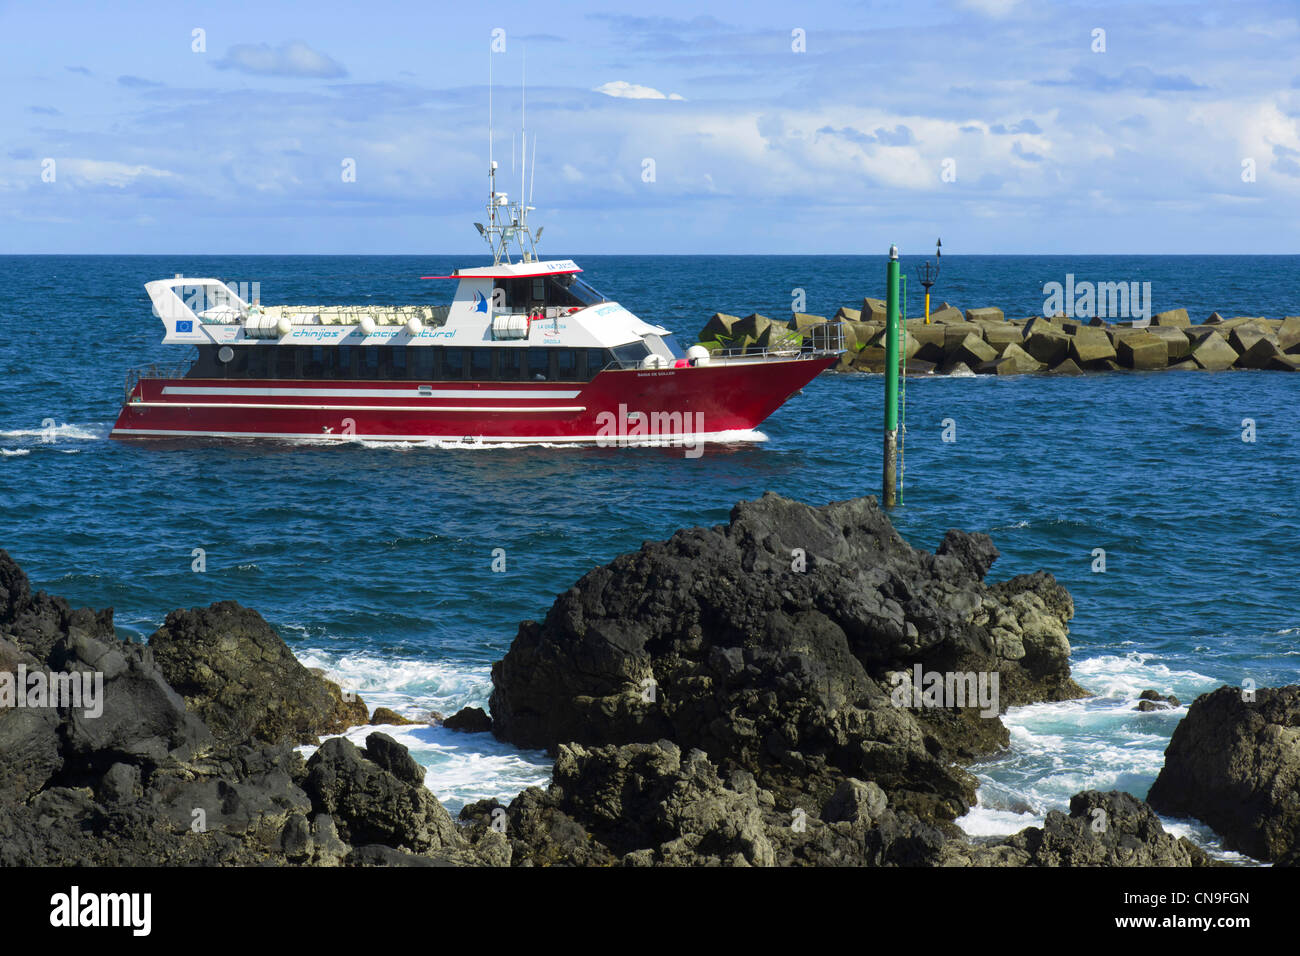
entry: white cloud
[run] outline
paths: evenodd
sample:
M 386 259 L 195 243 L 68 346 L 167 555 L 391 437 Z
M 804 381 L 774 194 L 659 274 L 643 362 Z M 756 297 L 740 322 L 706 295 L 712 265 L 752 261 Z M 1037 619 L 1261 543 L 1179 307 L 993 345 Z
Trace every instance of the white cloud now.
M 238 44 L 230 48 L 223 59 L 213 65 L 219 69 L 232 69 L 249 74 L 317 78 L 339 78 L 347 76 L 347 70 L 341 63 L 301 42 L 293 41 L 274 49 L 267 44 Z
M 960 0 L 962 6 L 994 18 L 1002 18 L 1008 16 L 1014 9 L 1020 5 L 1021 0 Z
M 654 88 L 619 80 L 608 82 L 595 88 L 594 91 L 613 97 L 637 99 L 662 99 L 683 101 L 684 97 L 676 93 L 666 94 Z
M 139 164 L 133 165 L 118 162 L 79 158 L 57 159 L 57 176 L 66 177 L 79 184 L 124 188 L 140 180 L 147 178 L 157 179 L 174 178 L 175 174 L 169 171 Z

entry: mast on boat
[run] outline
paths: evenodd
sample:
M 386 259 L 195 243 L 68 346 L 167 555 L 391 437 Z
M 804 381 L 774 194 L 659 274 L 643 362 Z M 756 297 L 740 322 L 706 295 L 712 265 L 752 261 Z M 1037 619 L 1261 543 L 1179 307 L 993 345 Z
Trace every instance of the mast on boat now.
M 488 244 L 493 256 L 493 265 L 513 264 L 512 247 L 521 262 L 537 261 L 536 244 L 540 241 L 544 227 L 539 227 L 534 236 L 527 222 L 528 213 L 536 208 L 525 201 L 526 172 L 528 165 L 526 130 L 526 58 L 521 83 L 521 145 L 520 174 L 521 186 L 519 196 L 513 203 L 505 192 L 498 192 L 495 180 L 498 165 L 493 156 L 492 98 L 492 68 L 491 57 L 495 55 L 489 51 L 489 195 L 487 224 L 475 222 L 475 226 Z M 533 176 L 535 185 L 535 162 L 536 138 L 533 147 Z

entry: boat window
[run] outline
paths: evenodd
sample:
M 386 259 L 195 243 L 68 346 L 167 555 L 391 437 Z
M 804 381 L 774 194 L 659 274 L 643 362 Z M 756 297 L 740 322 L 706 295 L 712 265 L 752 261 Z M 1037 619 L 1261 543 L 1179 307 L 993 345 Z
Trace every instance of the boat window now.
M 471 349 L 471 373 L 470 377 L 476 380 L 487 380 L 492 378 L 492 350 L 484 348 Z
M 381 347 L 373 346 L 359 347 L 357 378 L 364 379 L 375 379 L 380 377 L 380 355 Z
M 327 378 L 327 370 L 333 363 L 333 347 L 328 348 L 321 346 L 311 346 L 303 367 L 303 377 L 313 379 Z
M 297 346 L 273 346 L 275 351 L 274 366 L 276 379 L 292 379 L 298 377 L 299 355 Z
M 548 304 L 572 307 L 585 307 L 608 301 L 603 295 L 575 274 L 570 273 L 549 276 L 549 291 Z
M 271 377 L 271 352 L 279 346 L 254 346 L 241 346 L 237 351 L 247 351 L 246 377 L 256 379 L 266 379 Z
M 556 371 L 558 380 L 573 380 L 577 378 L 577 360 L 578 352 L 574 349 L 556 349 L 557 363 Z
M 334 356 L 330 366 L 330 377 L 340 379 L 349 379 L 354 377 L 353 366 L 356 349 L 348 344 L 331 347 Z
M 686 353 L 677 342 L 673 333 L 662 335 L 663 336 L 651 334 L 645 336 L 646 343 L 654 353 L 670 359 L 686 359 Z
M 404 346 L 397 346 L 385 349 L 388 368 L 385 377 L 390 378 L 407 378 L 408 348 Z
M 464 377 L 464 350 L 459 348 L 444 348 L 442 359 L 442 377 L 446 379 L 460 379 Z
M 500 380 L 511 381 L 518 381 L 521 376 L 521 360 L 522 350 L 518 348 L 501 348 L 498 355 L 498 372 L 497 376 Z
M 614 347 L 612 351 L 615 359 L 622 367 L 639 366 L 642 360 L 651 352 L 643 340 L 638 339 L 637 341 L 623 345 Z
M 410 349 L 409 362 L 409 372 L 411 378 L 419 380 L 432 380 L 436 377 L 435 368 L 435 349 L 430 347 L 416 347 Z
M 550 350 L 542 348 L 529 348 L 528 353 L 528 379 L 533 380 L 545 380 L 549 378 Z
M 585 351 L 585 363 L 584 376 L 588 379 L 592 378 L 604 368 L 609 363 L 609 357 L 605 350 L 599 349 L 589 349 Z

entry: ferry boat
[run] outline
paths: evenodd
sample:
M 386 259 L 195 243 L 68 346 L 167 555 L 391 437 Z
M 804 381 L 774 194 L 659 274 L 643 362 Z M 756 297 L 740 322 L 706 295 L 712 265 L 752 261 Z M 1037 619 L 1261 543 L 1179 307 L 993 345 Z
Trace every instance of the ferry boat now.
M 125 401 L 111 433 L 116 438 L 204 437 L 225 439 L 422 441 L 629 444 L 726 440 L 729 434 L 753 429 L 833 362 L 842 351 L 837 324 L 819 328 L 816 340 L 723 351 L 680 347 L 670 329 L 644 321 L 588 284 L 574 260 L 539 260 L 527 215 L 534 207 L 496 190 L 496 163 L 490 161 L 488 223 L 474 223 L 492 250 L 493 264 L 426 279 L 457 282 L 451 305 L 361 306 L 264 305 L 247 301 L 221 279 L 177 276 L 144 286 L 165 329 L 164 343 L 197 347 L 197 356 L 184 367 L 135 370 L 127 375 Z

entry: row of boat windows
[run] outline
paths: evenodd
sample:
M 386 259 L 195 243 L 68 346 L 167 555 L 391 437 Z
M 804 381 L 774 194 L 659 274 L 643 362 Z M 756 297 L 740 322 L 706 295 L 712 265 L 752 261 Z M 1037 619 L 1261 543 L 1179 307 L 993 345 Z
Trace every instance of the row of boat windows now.
M 189 378 L 335 380 L 381 380 L 588 381 L 607 366 L 636 365 L 650 350 L 641 342 L 610 349 L 581 349 L 550 347 L 494 348 L 359 346 L 233 346 L 231 361 L 221 362 L 218 346 L 200 346 L 198 358 L 188 373 Z

